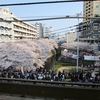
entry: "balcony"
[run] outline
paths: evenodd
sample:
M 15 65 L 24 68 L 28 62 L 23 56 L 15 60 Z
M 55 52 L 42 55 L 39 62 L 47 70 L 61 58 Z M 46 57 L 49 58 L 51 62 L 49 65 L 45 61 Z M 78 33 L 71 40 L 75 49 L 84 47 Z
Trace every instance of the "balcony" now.
M 28 27 L 24 25 L 22 25 L 16 22 L 13 22 L 14 25 L 27 29 L 31 30 L 32 31 L 37 32 L 36 28 L 35 27 L 34 25 L 33 27 L 34 29 Z
M 24 30 L 19 29 L 15 28 L 14 27 L 14 31 L 21 32 L 27 34 L 25 33 L 32 34 L 34 35 L 36 33 L 26 31 Z
M 12 27 L 12 25 L 8 23 L 4 22 L 0 22 L 0 26 L 6 28 L 11 29 Z
M 0 31 L 1 36 L 2 35 L 11 36 L 13 34 L 10 32 Z

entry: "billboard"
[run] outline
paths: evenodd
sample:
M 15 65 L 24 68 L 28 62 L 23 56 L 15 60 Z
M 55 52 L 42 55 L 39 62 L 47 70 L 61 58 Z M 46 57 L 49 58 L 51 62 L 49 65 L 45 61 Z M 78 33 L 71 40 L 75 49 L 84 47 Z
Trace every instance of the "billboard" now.
M 92 60 L 90 61 L 95 61 L 99 60 L 99 56 L 90 56 L 84 55 L 84 60 L 90 60 L 88 61 Z

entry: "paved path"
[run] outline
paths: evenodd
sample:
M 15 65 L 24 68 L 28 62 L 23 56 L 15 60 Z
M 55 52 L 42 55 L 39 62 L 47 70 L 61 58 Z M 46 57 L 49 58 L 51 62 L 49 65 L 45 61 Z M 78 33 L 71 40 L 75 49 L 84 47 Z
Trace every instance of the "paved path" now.
M 55 100 L 57 99 L 44 98 L 39 98 L 33 97 L 35 98 L 29 97 L 23 97 L 12 95 L 13 96 L 7 95 L 1 95 L 0 93 L 0 100 Z M 66 100 L 67 100 L 67 99 L 66 98 Z

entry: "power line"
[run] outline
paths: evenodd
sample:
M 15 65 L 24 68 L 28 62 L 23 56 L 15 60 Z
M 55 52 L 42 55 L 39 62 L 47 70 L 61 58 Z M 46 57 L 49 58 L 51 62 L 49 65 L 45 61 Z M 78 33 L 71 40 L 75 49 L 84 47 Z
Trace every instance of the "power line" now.
M 27 21 L 25 22 L 34 21 L 38 21 L 49 20 L 62 19 L 66 19 L 68 17 L 64 16 L 66 17 L 53 17 L 49 18 L 51 17 L 47 18 L 43 18 L 33 19 L 19 20 L 15 19 L 17 20 L 4 20 L 0 21 L 1 22 L 18 22 Z
M 61 36 L 67 34 L 63 32 L 69 32 L 75 30 L 77 28 L 72 28 L 74 29 L 69 29 L 62 31 L 61 31 L 54 33 L 55 32 L 51 33 L 55 36 L 53 37 L 57 37 L 59 36 L 57 35 Z M 61 34 L 59 35 L 59 33 L 63 33 L 65 34 Z
M 52 20 L 65 19 L 79 19 L 77 18 L 84 19 L 82 18 L 86 19 L 87 18 L 92 19 L 96 18 L 94 19 L 100 19 L 100 17 L 85 17 L 81 16 L 83 17 L 72 16 L 66 15 L 68 16 L 58 17 L 53 17 L 43 18 L 33 19 L 19 20 L 15 19 L 17 20 L 4 20 L 0 21 L 1 22 L 20 22 L 24 21 L 28 22 L 33 21 L 39 21 L 48 20 Z
M 52 1 L 40 2 L 36 2 L 24 3 L 20 3 L 8 4 L 0 4 L 0 6 L 19 6 L 22 5 L 20 6 L 25 5 L 31 5 L 44 4 L 48 4 L 61 3 L 74 2 L 79 2 L 84 0 L 62 0 L 60 1 Z
M 54 15 L 50 16 L 19 16 L 19 18 L 39 18 L 42 17 L 40 18 L 45 17 L 57 17 L 66 16 L 64 15 Z M 10 18 L 12 18 L 11 16 Z
M 51 31 L 53 32 L 61 30 L 66 30 L 64 29 L 75 27 L 79 25 L 74 25 L 72 26 L 63 28 Z
M 46 17 L 59 17 L 57 16 L 27 16 L 25 17 L 18 17 L 21 18 L 35 18 Z
M 73 28 L 75 29 L 72 29 L 61 31 L 54 33 L 56 34 L 65 32 L 75 30 L 77 28 Z M 52 34 L 54 34 L 53 32 Z
M 77 26 L 79 25 L 72 25 L 74 26 L 66 27 L 55 30 L 51 31 L 53 32 L 52 34 L 60 33 L 55 31 L 65 30 L 69 28 L 72 28 Z M 48 33 L 50 32 L 46 32 L 44 33 Z M 69 29 L 72 30 L 74 29 Z M 56 33 L 53 33 L 55 32 Z

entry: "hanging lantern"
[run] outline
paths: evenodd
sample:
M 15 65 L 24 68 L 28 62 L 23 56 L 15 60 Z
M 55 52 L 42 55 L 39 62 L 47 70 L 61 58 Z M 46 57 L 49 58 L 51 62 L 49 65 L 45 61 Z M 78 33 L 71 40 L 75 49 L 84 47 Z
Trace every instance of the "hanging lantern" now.
M 90 66 L 93 67 L 93 65 Z
M 88 68 L 90 68 L 90 65 L 88 65 Z

